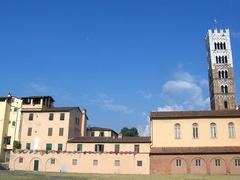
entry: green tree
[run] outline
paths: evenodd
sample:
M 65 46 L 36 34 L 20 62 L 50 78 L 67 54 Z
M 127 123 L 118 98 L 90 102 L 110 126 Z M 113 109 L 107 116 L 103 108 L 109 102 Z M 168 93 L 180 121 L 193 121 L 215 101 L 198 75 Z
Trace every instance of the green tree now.
M 13 143 L 13 149 L 21 149 L 21 143 L 20 142 L 15 140 Z
M 123 129 L 122 127 L 120 134 L 121 132 L 122 136 L 134 137 L 139 135 L 137 128 L 134 127 L 130 128 L 124 127 Z

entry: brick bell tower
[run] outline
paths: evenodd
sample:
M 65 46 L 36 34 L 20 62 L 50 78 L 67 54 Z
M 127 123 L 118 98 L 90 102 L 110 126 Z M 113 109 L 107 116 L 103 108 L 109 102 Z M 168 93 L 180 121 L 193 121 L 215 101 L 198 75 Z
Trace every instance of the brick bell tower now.
M 205 41 L 206 41 L 207 53 L 208 67 L 209 84 L 210 96 L 211 110 L 220 110 L 235 109 L 237 104 L 236 103 L 236 94 L 234 77 L 232 53 L 230 39 L 230 34 L 229 29 L 216 29 L 212 30 L 208 30 L 208 32 Z

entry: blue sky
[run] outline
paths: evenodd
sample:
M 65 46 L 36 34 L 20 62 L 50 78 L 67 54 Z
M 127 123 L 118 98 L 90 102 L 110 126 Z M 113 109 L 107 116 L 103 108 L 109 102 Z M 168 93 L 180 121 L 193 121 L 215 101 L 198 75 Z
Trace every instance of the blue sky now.
M 10 91 L 15 96 L 42 95 L 52 95 L 56 101 L 55 106 L 79 106 L 87 109 L 89 118 L 88 124 L 94 126 L 110 127 L 118 131 L 124 126 L 139 128 L 142 134 L 147 134 L 149 112 L 159 110 L 194 110 L 209 109 L 209 100 L 206 53 L 204 39 L 208 28 L 213 28 L 213 20 L 218 19 L 218 28 L 230 28 L 237 86 L 237 92 L 239 92 L 239 82 L 240 35 L 239 12 L 240 2 L 236 0 L 206 0 L 196 1 L 184 0 L 180 1 L 168 0 L 155 1 L 129 0 L 114 1 L 110 0 L 68 1 L 55 0 L 47 1 L 4 1 L 0 0 L 0 40 L 1 84 L 0 93 L 2 97 Z

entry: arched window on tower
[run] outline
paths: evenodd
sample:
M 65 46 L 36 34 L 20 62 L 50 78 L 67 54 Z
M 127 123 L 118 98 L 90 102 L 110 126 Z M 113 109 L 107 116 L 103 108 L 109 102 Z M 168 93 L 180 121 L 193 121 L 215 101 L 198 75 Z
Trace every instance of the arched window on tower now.
M 217 49 L 220 49 L 220 45 L 221 44 L 217 43 Z
M 225 78 L 228 78 L 228 72 L 229 71 L 225 70 Z
M 219 56 L 218 59 L 219 59 L 219 63 L 222 63 L 221 56 Z
M 221 71 L 218 71 L 219 78 L 221 79 Z
M 225 58 L 225 63 L 228 63 L 228 60 L 226 55 Z
M 224 74 L 225 75 L 223 70 L 222 72 L 221 70 L 221 78 L 224 78 Z
M 220 46 L 221 51 L 223 48 L 223 43 L 221 41 Z
M 225 58 L 226 57 L 222 56 L 222 63 L 225 63 Z
M 234 123 L 230 122 L 228 125 L 229 137 L 230 138 L 235 138 L 235 128 Z
M 225 88 L 225 93 L 228 93 L 228 86 L 226 84 L 224 88 Z
M 197 123 L 193 123 L 192 128 L 193 138 L 196 139 L 198 138 L 198 124 Z
M 215 41 L 214 45 L 216 51 L 217 48 L 217 43 Z
M 216 63 L 218 64 L 219 63 L 218 60 L 218 56 L 216 56 Z
M 181 137 L 181 125 L 178 123 L 174 125 L 175 131 L 175 139 L 180 139 Z
M 223 48 L 226 49 L 226 43 L 224 41 L 223 46 Z
M 227 109 L 228 109 L 228 102 L 226 101 L 224 101 L 224 108 Z
M 225 91 L 223 84 L 221 87 L 221 92 L 224 93 L 224 89 Z

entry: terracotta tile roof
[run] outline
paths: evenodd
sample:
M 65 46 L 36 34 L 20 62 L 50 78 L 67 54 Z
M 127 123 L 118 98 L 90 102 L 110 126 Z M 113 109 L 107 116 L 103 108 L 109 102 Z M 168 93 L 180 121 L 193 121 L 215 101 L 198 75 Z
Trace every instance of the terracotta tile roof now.
M 240 117 L 240 110 L 219 110 L 217 111 L 175 111 L 157 112 L 151 112 L 150 116 L 151 120 L 164 119 L 168 119 L 185 118 L 204 118 L 211 117 L 209 118 L 226 117 Z
M 120 138 L 104 137 L 77 137 L 68 140 L 68 143 L 150 143 L 150 137 L 124 137 Z
M 160 147 L 155 147 L 151 148 L 150 154 L 154 155 L 155 154 L 163 155 L 180 154 L 215 154 L 219 153 L 217 154 L 236 153 L 240 153 L 240 146 L 223 146 L 221 147 L 164 147 L 158 148 Z

